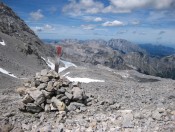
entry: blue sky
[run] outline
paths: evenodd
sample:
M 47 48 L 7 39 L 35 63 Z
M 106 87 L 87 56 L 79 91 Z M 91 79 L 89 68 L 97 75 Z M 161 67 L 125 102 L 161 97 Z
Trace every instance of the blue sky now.
M 119 38 L 126 39 L 135 43 L 148 43 L 168 45 L 175 45 L 175 0 L 1 0 L 6 4 L 12 8 L 35 32 L 40 38 L 45 39 L 66 39 L 70 38 L 75 39 L 103 39 L 108 40 L 112 38 Z

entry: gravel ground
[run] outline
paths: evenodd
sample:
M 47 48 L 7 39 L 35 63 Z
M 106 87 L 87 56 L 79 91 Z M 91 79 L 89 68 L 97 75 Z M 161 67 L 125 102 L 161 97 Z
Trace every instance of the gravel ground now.
M 17 86 L 21 84 L 19 80 L 13 79 L 3 75 L 4 74 L 0 74 L 1 79 L 0 84 L 0 116 L 0 131 L 12 131 L 16 132 L 23 131 L 52 131 L 59 132 L 64 131 L 69 132 L 86 131 L 90 132 L 94 131 L 103 132 L 151 132 L 153 131 L 158 132 L 175 132 L 175 81 L 170 79 L 164 79 L 156 77 L 149 76 L 138 73 L 134 71 L 118 71 L 103 67 L 85 67 L 77 67 L 75 68 L 69 68 L 60 74 L 63 74 L 69 73 L 65 76 L 74 77 L 84 77 L 101 80 L 105 80 L 105 82 L 82 83 L 81 86 L 85 90 L 86 94 L 93 98 L 92 105 L 86 107 L 86 111 L 72 111 L 67 113 L 63 112 L 53 112 L 47 113 L 43 112 L 36 114 L 24 113 L 18 110 L 18 104 L 21 98 L 14 90 Z

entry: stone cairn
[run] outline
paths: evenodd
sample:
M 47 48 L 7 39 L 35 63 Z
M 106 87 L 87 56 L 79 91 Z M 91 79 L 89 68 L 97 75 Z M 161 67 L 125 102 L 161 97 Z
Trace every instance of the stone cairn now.
M 40 72 L 36 73 L 36 75 L 34 78 L 25 80 L 23 86 L 16 89 L 16 90 L 22 98 L 21 102 L 20 103 L 19 108 L 21 111 L 33 113 L 38 113 L 42 111 L 48 112 L 53 111 L 71 111 L 78 110 L 85 111 L 87 105 L 91 105 L 91 100 L 92 99 L 87 96 L 86 96 L 84 91 L 81 87 L 81 84 L 78 82 L 71 82 L 67 79 L 64 77 L 59 76 L 59 74 L 53 70 L 49 70 L 45 69 Z

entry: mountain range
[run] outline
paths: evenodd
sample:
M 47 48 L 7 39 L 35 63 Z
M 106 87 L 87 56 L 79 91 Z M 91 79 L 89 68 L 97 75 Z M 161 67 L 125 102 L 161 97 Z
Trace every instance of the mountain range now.
M 68 39 L 56 41 L 53 42 L 49 41 L 53 45 L 44 44 L 32 30 L 26 25 L 24 21 L 17 16 L 12 10 L 12 9 L 1 3 L 0 8 L 0 39 L 1 43 L 0 47 L 0 67 L 5 69 L 19 76 L 27 76 L 43 68 L 49 67 L 43 58 L 55 56 L 55 51 L 54 46 L 59 45 L 63 46 L 63 52 L 62 59 L 66 60 L 82 65 L 101 65 L 120 70 L 127 69 L 133 69 L 145 74 L 148 74 L 167 78 L 171 78 L 175 79 L 175 57 L 173 54 L 174 50 L 170 48 L 166 48 L 162 46 L 138 45 L 123 39 L 112 39 L 108 41 L 102 40 L 86 40 Z M 155 48 L 157 49 L 156 52 L 154 52 Z
M 75 63 L 87 65 L 87 64 L 96 65 L 100 64 L 108 67 L 120 70 L 129 69 L 133 69 L 145 74 L 146 74 L 163 77 L 167 78 L 171 78 L 175 79 L 175 65 L 174 61 L 175 57 L 173 54 L 173 52 L 168 54 L 170 56 L 164 56 L 162 57 L 159 52 L 159 55 L 157 52 L 157 56 L 150 53 L 151 52 L 144 48 L 136 44 L 135 44 L 123 39 L 112 39 L 108 41 L 102 40 L 86 40 L 68 39 L 64 39 L 66 40 L 61 40 L 57 42 L 51 43 L 54 45 L 59 45 L 63 46 L 63 53 L 62 57 L 63 59 L 71 61 Z M 161 50 L 158 49 L 161 53 L 165 55 L 165 53 L 160 51 L 162 51 L 163 50 L 162 46 L 159 46 Z M 164 50 L 167 53 L 169 49 L 172 50 L 172 48 L 164 48 Z

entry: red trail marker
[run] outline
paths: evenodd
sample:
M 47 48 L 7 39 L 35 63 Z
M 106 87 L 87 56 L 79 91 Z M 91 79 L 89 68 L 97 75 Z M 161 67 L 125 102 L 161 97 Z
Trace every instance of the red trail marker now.
M 62 47 L 60 46 L 56 46 L 56 50 L 57 56 L 55 62 L 55 71 L 58 72 L 59 72 L 60 58 L 62 54 Z
M 62 51 L 62 47 L 60 46 L 56 46 L 56 49 L 58 57 L 61 57 Z

